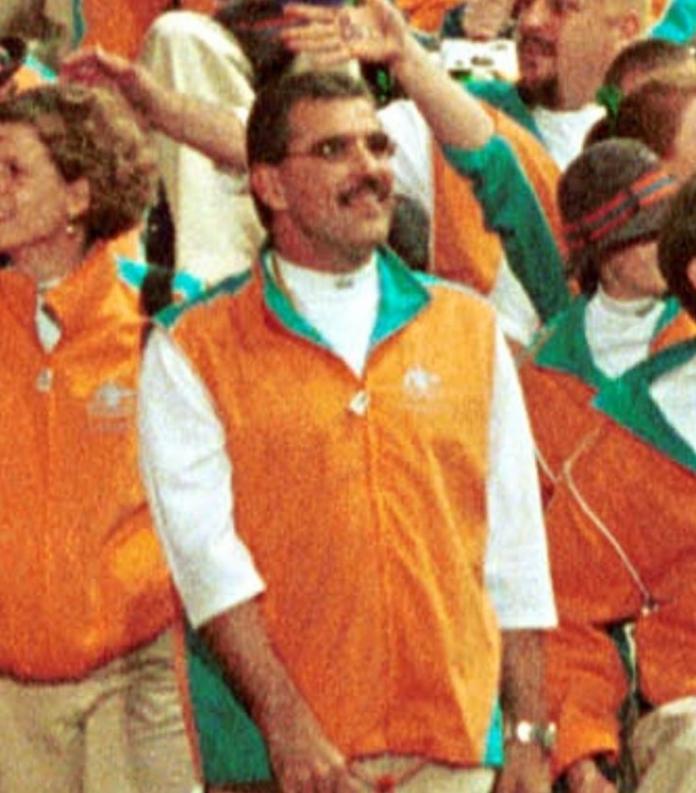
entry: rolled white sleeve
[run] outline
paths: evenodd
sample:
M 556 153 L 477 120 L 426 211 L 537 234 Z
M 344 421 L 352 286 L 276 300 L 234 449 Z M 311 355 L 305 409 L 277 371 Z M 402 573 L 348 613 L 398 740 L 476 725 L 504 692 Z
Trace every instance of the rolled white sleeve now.
M 196 628 L 220 613 L 257 595 L 265 589 L 249 551 L 236 533 L 233 520 L 232 468 L 226 448 L 225 434 L 207 391 L 183 354 L 163 331 L 155 330 L 150 336 L 144 357 L 139 388 L 139 422 L 141 467 L 157 532 L 190 621 Z
M 502 629 L 539 629 L 555 627 L 557 619 L 548 559 L 548 555 L 532 436 L 512 356 L 499 330 L 496 341 L 490 432 L 490 467 L 487 482 L 487 502 L 489 525 L 489 536 L 485 561 L 485 582 L 495 608 Z

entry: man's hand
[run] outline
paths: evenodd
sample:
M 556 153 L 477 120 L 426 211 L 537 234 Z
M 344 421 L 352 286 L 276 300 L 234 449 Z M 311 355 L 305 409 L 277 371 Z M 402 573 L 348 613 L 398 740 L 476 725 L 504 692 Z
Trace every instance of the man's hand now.
M 272 648 L 257 603 L 250 601 L 233 607 L 213 618 L 201 628 L 201 633 L 244 701 L 266 741 L 272 768 L 281 793 L 365 793 L 367 789 L 351 771 L 345 757 L 329 739 Z
M 542 748 L 535 744 L 524 744 L 511 742 L 506 744 L 505 757 L 505 764 L 498 779 L 495 789 L 495 793 L 551 793 L 551 779 L 548 759 Z
M 368 789 L 351 771 L 344 757 L 327 738 L 311 714 L 307 713 L 296 714 L 290 719 L 274 719 L 274 725 L 266 727 L 265 734 L 271 765 L 282 793 L 364 793 Z
M 79 50 L 67 56 L 61 64 L 60 74 L 62 78 L 92 86 L 105 87 L 120 94 L 135 110 L 149 114 L 160 90 L 155 80 L 143 66 L 97 47 Z
M 331 66 L 353 58 L 363 61 L 385 63 L 392 66 L 403 56 L 406 40 L 409 35 L 408 26 L 400 11 L 387 0 L 366 0 L 366 4 L 356 7 L 345 6 L 336 8 L 292 2 L 284 8 L 286 17 L 299 23 L 284 28 L 280 34 L 284 44 L 294 52 L 307 52 L 319 66 Z
M 589 758 L 585 758 L 576 762 L 568 771 L 566 777 L 569 793 L 617 793 L 617 787 L 603 775 L 594 761 Z

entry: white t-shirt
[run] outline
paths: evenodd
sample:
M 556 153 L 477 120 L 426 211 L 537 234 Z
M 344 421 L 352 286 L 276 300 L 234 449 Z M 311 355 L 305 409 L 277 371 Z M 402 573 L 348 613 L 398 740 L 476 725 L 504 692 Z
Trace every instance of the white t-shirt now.
M 604 108 L 597 104 L 591 103 L 579 109 L 567 111 L 554 110 L 539 106 L 532 108 L 531 113 L 541 134 L 546 148 L 554 160 L 562 171 L 566 169 L 569 163 L 581 153 L 586 135 L 594 124 L 605 115 Z
M 585 331 L 587 340 L 595 365 L 607 376 L 611 378 L 618 377 L 648 356 L 657 324 L 664 310 L 664 304 L 661 300 L 650 298 L 628 301 L 620 301 L 610 298 L 600 286 L 588 303 L 585 318 Z

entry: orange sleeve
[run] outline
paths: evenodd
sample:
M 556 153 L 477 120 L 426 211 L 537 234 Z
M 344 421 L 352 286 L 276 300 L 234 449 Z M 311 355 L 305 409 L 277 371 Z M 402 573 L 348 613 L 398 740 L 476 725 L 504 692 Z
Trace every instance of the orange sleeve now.
M 548 718 L 557 725 L 557 741 L 552 760 L 554 776 L 560 775 L 581 758 L 601 754 L 617 755 L 620 743 L 620 729 L 617 714 L 628 691 L 628 681 L 618 651 L 609 635 L 602 629 L 589 624 L 562 622 L 557 629 L 546 634 L 544 639 L 545 687 Z

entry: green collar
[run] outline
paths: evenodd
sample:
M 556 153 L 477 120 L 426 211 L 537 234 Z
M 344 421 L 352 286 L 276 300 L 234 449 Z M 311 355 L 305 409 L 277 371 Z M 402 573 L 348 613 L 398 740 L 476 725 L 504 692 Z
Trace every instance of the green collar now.
M 540 346 L 535 355 L 535 362 L 541 367 L 555 370 L 574 375 L 597 390 L 602 389 L 612 381 L 595 365 L 586 336 L 585 321 L 588 299 L 586 295 L 579 295 L 569 307 L 554 318 L 547 327 L 540 332 L 539 342 Z M 665 301 L 665 305 L 656 325 L 653 339 L 675 318 L 679 310 L 679 305 L 675 298 L 670 298 Z
M 393 252 L 386 248 L 379 248 L 377 252 L 377 262 L 380 293 L 377 320 L 370 339 L 370 350 L 400 330 L 430 303 L 430 295 L 418 276 L 408 268 Z M 265 305 L 286 329 L 312 343 L 330 350 L 330 345 L 322 336 L 296 309 L 289 298 L 273 278 L 271 261 L 272 251 L 265 247 L 260 254 L 260 267 Z
M 595 364 L 590 350 L 585 331 L 585 317 L 588 299 L 584 294 L 574 300 L 569 307 L 554 318 L 545 329 L 542 329 L 540 339 L 541 346 L 535 355 L 535 362 L 542 367 L 574 375 L 597 390 L 610 381 L 598 368 Z
M 650 388 L 653 382 L 664 374 L 685 364 L 696 355 L 696 339 L 690 339 L 669 347 L 644 361 L 619 378 L 611 382 L 593 400 L 594 406 L 639 437 L 682 465 L 696 473 L 696 453 L 668 422 L 659 407 L 651 397 Z

